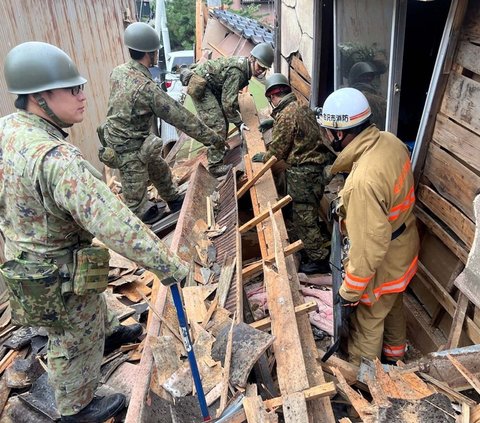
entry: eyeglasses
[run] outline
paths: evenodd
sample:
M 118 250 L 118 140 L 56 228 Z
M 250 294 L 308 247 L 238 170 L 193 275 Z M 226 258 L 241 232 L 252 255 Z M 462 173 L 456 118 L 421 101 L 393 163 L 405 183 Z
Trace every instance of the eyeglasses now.
M 71 93 L 73 96 L 77 96 L 80 92 L 84 90 L 84 84 L 80 85 L 73 87 L 70 88 Z

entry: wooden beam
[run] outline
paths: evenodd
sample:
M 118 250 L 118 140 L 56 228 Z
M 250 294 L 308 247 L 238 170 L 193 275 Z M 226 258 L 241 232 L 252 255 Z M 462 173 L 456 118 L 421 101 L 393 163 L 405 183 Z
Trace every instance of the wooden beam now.
M 272 156 L 253 177 L 246 182 L 237 192 L 237 200 L 243 196 L 265 173 L 277 162 L 277 158 L 274 156 Z M 245 161 L 250 160 L 250 158 L 247 154 L 244 159 Z
M 302 314 L 306 314 L 312 311 L 314 311 L 319 307 L 315 301 L 312 301 L 295 307 L 295 312 L 297 316 Z M 261 330 L 269 330 L 271 325 L 271 319 L 272 318 L 268 317 L 263 319 L 258 320 L 250 324 L 250 326 L 256 329 Z
M 197 62 L 201 58 L 202 54 L 202 45 L 204 28 L 203 27 L 203 13 L 202 0 L 196 0 L 196 25 L 195 36 L 196 40 L 195 45 L 195 57 Z
M 249 279 L 255 276 L 263 271 L 263 260 L 259 260 L 259 261 L 252 263 L 246 267 L 242 271 L 242 278 L 245 280 Z M 303 241 L 299 240 L 291 244 L 290 244 L 284 248 L 284 254 L 286 257 L 299 251 L 303 249 Z M 266 262 L 270 262 L 274 259 L 274 255 L 269 255 L 265 260 Z
M 243 225 L 238 229 L 240 233 L 244 233 L 251 229 L 266 219 L 269 215 L 269 211 L 266 210 L 261 213 Z M 275 212 L 279 210 L 292 201 L 292 197 L 288 195 L 277 202 L 272 206 L 272 211 Z
M 303 391 L 304 398 L 308 401 L 327 396 L 331 396 L 335 395 L 337 391 L 333 382 L 328 382 L 321 385 L 310 388 Z M 273 409 L 279 407 L 283 405 L 283 397 L 277 397 L 271 399 L 265 400 L 264 403 L 267 409 Z
M 445 309 L 450 316 L 454 316 L 457 304 L 453 298 L 422 263 L 418 261 L 418 271 L 416 277 L 429 288 L 431 292 L 437 300 Z M 472 319 L 467 316 L 465 320 L 466 332 L 467 336 L 476 344 L 480 344 L 480 328 L 474 323 Z
M 419 371 L 419 375 L 426 381 L 433 385 L 437 388 L 442 392 L 453 400 L 459 403 L 466 403 L 470 406 L 474 407 L 477 403 L 473 400 L 460 393 L 449 387 L 449 385 L 445 383 L 434 378 L 428 374 Z
M 316 361 L 318 354 L 309 319 L 307 315 L 299 315 L 296 320 L 302 347 L 302 353 L 294 359 L 298 361 L 305 363 L 309 386 L 315 386 L 326 382 L 321 368 Z M 239 98 L 240 109 L 244 121 L 250 129 L 245 135 L 245 143 L 250 156 L 258 152 L 265 152 L 265 147 L 262 135 L 258 130 L 259 119 L 251 94 L 242 94 Z M 249 191 L 255 215 L 266 208 L 269 202 L 273 203 L 278 198 L 272 175 L 268 173 Z M 335 420 L 329 398 L 321 398 L 306 403 L 310 421 L 317 423 L 329 423 Z M 283 280 L 279 283 L 289 285 L 295 307 L 305 302 L 300 292 L 300 285 L 295 262 L 292 256 L 284 258 L 288 280 Z M 275 253 L 274 248 L 274 241 L 271 221 L 267 220 L 261 225 L 257 226 L 261 252 L 264 259 Z M 288 244 L 288 237 L 285 225 L 281 215 L 277 214 L 276 219 L 282 242 L 282 247 Z M 244 163 L 248 178 L 253 177 L 254 172 L 260 168 L 260 164 L 248 162 Z M 290 315 L 291 319 L 295 320 L 294 315 Z
M 480 380 L 472 373 L 459 361 L 453 356 L 447 353 L 447 357 L 450 361 L 455 367 L 463 376 L 470 384 L 475 390 L 479 395 L 480 393 Z
M 446 245 L 463 263 L 466 263 L 468 254 L 465 248 L 461 247 L 459 241 L 455 239 L 443 229 L 437 221 L 430 216 L 423 210 L 417 205 L 415 208 L 415 214 L 424 225 Z
M 453 318 L 452 324 L 446 345 L 443 349 L 446 350 L 459 347 L 458 346 L 464 323 L 467 309 L 469 301 L 467 296 L 460 292 L 457 304 Z

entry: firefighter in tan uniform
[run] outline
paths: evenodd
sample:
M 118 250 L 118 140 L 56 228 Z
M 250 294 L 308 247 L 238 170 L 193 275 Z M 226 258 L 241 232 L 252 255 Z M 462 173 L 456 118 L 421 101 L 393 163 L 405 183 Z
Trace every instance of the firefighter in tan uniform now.
M 331 94 L 325 101 L 319 124 L 325 128 L 333 149 L 339 153 L 332 167 L 332 174 L 348 173 L 344 187 L 340 192 L 337 210 L 342 222 L 342 231 L 348 238 L 350 247 L 345 265 L 345 276 L 337 299 L 344 306 L 345 314 L 355 310 L 351 316 L 348 344 L 350 362 L 359 364 L 362 356 L 369 359 L 383 356 L 384 361 L 392 363 L 403 358 L 406 345 L 406 324 L 403 309 L 402 295 L 416 271 L 419 246 L 419 238 L 413 211 L 415 199 L 413 178 L 410 159 L 406 146 L 391 133 L 381 131 L 370 123 L 371 110 L 366 97 L 358 90 L 351 88 L 342 88 Z

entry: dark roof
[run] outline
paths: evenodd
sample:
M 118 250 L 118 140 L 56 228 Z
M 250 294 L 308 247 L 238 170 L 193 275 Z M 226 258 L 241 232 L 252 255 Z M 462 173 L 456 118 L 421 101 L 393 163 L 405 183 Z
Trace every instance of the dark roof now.
M 209 13 L 227 27 L 237 34 L 251 41 L 255 44 L 258 44 L 264 42 L 269 43 L 274 49 L 274 33 L 273 29 L 258 22 L 257 20 L 241 16 L 226 10 L 218 9 L 214 9 Z

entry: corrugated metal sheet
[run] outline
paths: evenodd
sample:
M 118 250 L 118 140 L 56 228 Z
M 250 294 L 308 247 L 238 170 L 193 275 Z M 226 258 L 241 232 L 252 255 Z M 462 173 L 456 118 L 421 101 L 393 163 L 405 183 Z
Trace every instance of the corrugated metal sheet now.
M 96 134 L 96 127 L 105 119 L 109 92 L 109 74 L 114 67 L 128 60 L 128 51 L 123 47 L 124 17 L 128 9 L 134 20 L 135 5 L 134 0 L 2 0 L 0 4 L 0 13 L 2 20 L 0 27 L 0 61 L 2 72 L 0 80 L 0 112 L 2 116 L 16 111 L 13 105 L 15 97 L 7 92 L 3 74 L 4 59 L 9 50 L 18 44 L 28 41 L 39 41 L 51 43 L 64 50 L 75 62 L 80 72 L 88 81 L 85 88 L 87 99 L 87 111 L 83 123 L 75 125 L 70 131 L 70 141 L 80 148 L 86 158 L 100 170 L 101 164 L 96 157 L 99 143 Z

